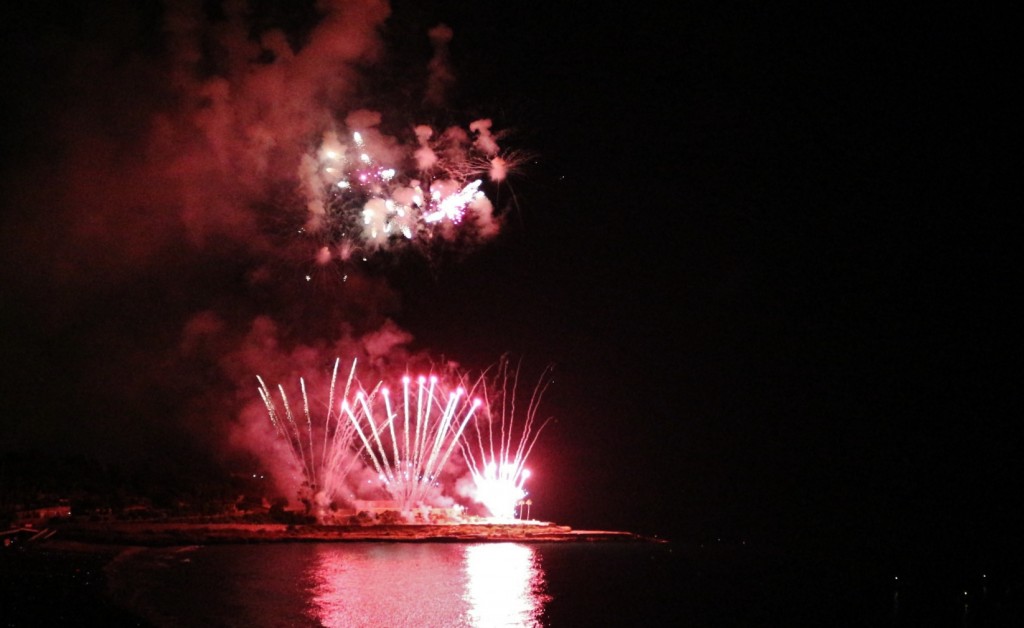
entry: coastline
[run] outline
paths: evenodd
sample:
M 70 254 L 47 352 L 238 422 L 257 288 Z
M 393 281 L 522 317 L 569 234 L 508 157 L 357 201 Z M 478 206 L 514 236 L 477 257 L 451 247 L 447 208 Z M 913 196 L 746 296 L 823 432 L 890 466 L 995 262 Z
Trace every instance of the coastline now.
M 667 542 L 626 532 L 593 530 L 574 530 L 569 527 L 543 523 L 507 524 L 336 526 L 236 523 L 104 522 L 77 523 L 63 522 L 50 528 L 57 533 L 48 538 L 3 549 L 0 553 L 0 585 L 5 627 L 74 624 L 89 624 L 145 627 L 151 624 L 112 598 L 108 587 L 109 569 L 125 557 L 144 548 L 228 544 L 333 542 L 446 543 L 515 542 L 520 543 Z
M 65 523 L 56 527 L 58 540 L 91 544 L 127 546 L 158 546 L 298 542 L 519 542 L 523 543 L 606 542 L 650 542 L 663 543 L 667 541 L 622 531 L 578 530 L 551 523 L 478 523 L 464 524 L 351 526 L 232 523 L 105 522 L 101 523 Z

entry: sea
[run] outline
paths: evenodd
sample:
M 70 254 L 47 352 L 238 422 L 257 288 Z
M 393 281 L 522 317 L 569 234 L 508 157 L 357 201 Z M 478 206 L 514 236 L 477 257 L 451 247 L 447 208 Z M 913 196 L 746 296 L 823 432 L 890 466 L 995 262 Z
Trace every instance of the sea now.
M 793 560 L 791 556 L 744 547 L 681 547 L 657 543 L 301 543 L 132 549 L 121 554 L 105 569 L 108 593 L 116 604 L 151 626 L 327 627 L 660 626 L 1020 626 L 1021 609 L 1012 586 L 1001 574 L 968 574 L 968 578 L 946 580 L 924 570 L 893 574 L 889 567 L 876 569 L 857 562 Z
M 939 551 L 905 561 L 879 554 L 771 549 L 740 543 L 569 542 L 531 543 L 292 542 L 171 547 L 123 547 L 44 543 L 38 547 L 0 550 L 0 626 L 250 627 L 671 626 L 705 627 L 716 626 L 1024 626 L 1024 578 L 1016 561 L 950 562 Z

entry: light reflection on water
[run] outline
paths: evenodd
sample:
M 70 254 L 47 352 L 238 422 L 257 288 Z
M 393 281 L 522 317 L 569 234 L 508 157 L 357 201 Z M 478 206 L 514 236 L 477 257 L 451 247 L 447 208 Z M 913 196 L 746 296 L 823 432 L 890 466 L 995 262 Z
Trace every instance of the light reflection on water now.
M 530 546 L 508 543 L 465 546 L 465 569 L 468 579 L 464 597 L 469 603 L 470 626 L 538 626 L 543 607 L 549 598 L 544 592 L 545 586 L 544 578 L 535 549 Z
M 965 582 L 951 589 L 945 576 L 932 580 L 899 576 L 899 585 L 870 560 L 854 570 L 827 562 L 829 557 L 813 557 L 813 561 L 772 553 L 674 551 L 672 546 L 609 543 L 475 544 L 416 543 L 268 544 L 128 549 L 103 570 L 113 600 L 155 627 L 317 628 L 321 626 L 657 626 L 686 624 L 695 626 L 750 625 L 868 625 L 913 626 L 924 625 L 1023 626 L 1019 597 L 1010 597 L 1012 578 L 997 586 L 991 577 L 973 587 Z M 67 616 L 59 591 L 47 591 L 47 600 Z M 4 618 L 8 600 L 2 600 L 0 616 Z
M 509 543 L 488 544 L 406 544 L 318 545 L 309 577 L 312 582 L 310 612 L 324 627 L 374 626 L 539 626 L 546 602 L 545 581 L 536 549 L 532 546 Z

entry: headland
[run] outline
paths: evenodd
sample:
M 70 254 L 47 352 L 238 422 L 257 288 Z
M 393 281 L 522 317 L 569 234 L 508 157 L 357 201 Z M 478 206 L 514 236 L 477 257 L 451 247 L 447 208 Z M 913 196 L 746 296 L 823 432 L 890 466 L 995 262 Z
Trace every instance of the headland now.
M 292 524 L 145 522 L 66 522 L 55 528 L 59 539 L 102 544 L 149 546 L 161 546 L 290 542 L 607 542 L 665 542 L 664 540 L 622 531 L 578 530 L 548 522 L 510 523 L 481 523 L 393 525 L 338 525 Z

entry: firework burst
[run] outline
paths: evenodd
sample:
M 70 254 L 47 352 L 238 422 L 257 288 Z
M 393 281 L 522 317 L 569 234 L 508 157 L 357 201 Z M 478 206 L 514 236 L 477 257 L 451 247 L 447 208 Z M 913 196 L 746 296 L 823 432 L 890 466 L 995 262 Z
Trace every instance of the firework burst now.
M 315 152 L 305 155 L 298 171 L 310 218 L 302 231 L 316 237 L 321 247 L 317 258 L 321 263 L 405 245 L 425 247 L 431 242 L 450 241 L 457 238 L 486 239 L 496 234 L 500 226 L 491 202 L 480 188 L 486 179 L 502 182 L 514 161 L 502 155 L 488 119 L 471 123 L 469 132 L 454 126 L 437 135 L 428 125 L 414 127 L 415 143 L 407 146 L 379 131 L 380 114 L 365 111 L 353 114 L 346 120 L 347 132 L 326 131 Z

